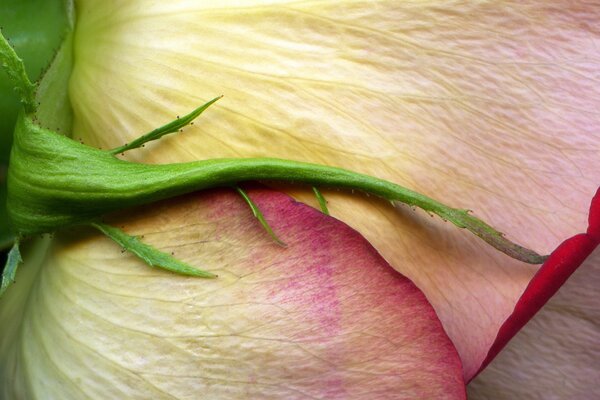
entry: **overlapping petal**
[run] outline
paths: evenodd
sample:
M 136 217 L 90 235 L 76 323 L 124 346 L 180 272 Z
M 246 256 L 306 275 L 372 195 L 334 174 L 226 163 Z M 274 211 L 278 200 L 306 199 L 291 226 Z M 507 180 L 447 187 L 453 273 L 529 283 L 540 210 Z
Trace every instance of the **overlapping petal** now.
M 209 399 L 465 399 L 465 390 L 460 359 L 429 302 L 413 283 L 392 269 L 363 237 L 343 223 L 271 190 L 257 188 L 247 191 L 288 246 L 283 250 L 264 232 L 241 197 L 234 190 L 221 190 L 169 200 L 116 218 L 123 228 L 185 261 L 219 274 L 218 280 L 178 277 L 158 269 L 151 269 L 107 239 L 81 230 L 59 237 L 29 292 L 16 284 L 1 301 L 3 306 L 29 293 L 27 302 L 20 300 L 21 307 L 0 307 L 0 324 L 9 321 L 14 330 L 0 332 L 0 394 L 7 398 L 42 399 L 48 398 Z M 3 318 L 19 311 L 24 317 Z
M 270 156 L 332 164 L 389 179 L 459 207 L 468 207 L 516 241 L 542 252 L 549 252 L 566 239 L 586 229 L 588 204 L 600 181 L 600 99 L 599 8 L 585 2 L 505 1 L 340 1 L 241 1 L 201 2 L 154 3 L 149 2 L 79 1 L 75 68 L 71 88 L 76 118 L 75 137 L 104 148 L 118 145 L 189 110 L 218 94 L 226 97 L 196 125 L 177 137 L 166 139 L 128 157 L 145 162 L 172 162 L 226 156 Z M 423 214 L 406 209 L 395 210 L 375 199 L 332 191 L 327 194 L 333 215 L 359 230 L 393 266 L 416 283 L 432 303 L 461 355 L 467 380 L 479 370 L 502 325 L 539 267 L 513 262 L 466 233 Z M 297 197 L 310 203 L 309 192 L 294 191 Z
M 600 189 L 591 201 L 588 231 L 568 239 L 559 246 L 532 279 L 509 317 L 503 324 L 481 367 L 482 370 L 494 359 L 512 337 L 545 305 L 545 309 L 516 337 L 516 341 L 508 346 L 507 352 L 491 364 L 491 370 L 486 372 L 471 384 L 470 398 L 527 399 L 552 397 L 561 398 L 592 398 L 600 395 L 597 383 L 600 351 L 597 328 L 594 321 L 600 309 L 600 298 L 592 294 L 600 283 L 600 252 L 592 253 L 600 243 L 600 238 L 597 233 L 600 226 Z M 546 305 L 545 304 L 582 264 L 574 280 Z
M 600 243 L 600 237 L 598 233 L 600 226 L 600 188 L 592 200 L 590 207 L 588 228 L 585 233 L 578 234 L 560 244 L 552 253 L 548 259 L 531 280 L 523 294 L 519 299 L 512 314 L 503 324 L 499 331 L 498 335 L 481 367 L 482 370 L 500 351 L 507 343 L 544 305 L 558 290 L 575 271 L 592 253 Z M 600 302 L 596 301 L 596 305 L 600 306 Z
M 560 290 L 511 341 L 505 349 L 469 385 L 469 399 L 477 400 L 490 399 L 498 400 L 571 399 L 592 399 L 600 396 L 598 361 L 600 357 L 600 330 L 597 325 L 600 318 L 600 299 L 593 295 L 600 286 L 600 251 L 596 250 L 573 275 Z

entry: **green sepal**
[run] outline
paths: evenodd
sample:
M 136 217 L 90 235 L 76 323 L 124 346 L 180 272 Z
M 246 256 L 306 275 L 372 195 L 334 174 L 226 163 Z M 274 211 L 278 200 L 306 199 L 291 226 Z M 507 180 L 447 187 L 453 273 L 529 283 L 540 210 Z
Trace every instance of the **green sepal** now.
M 31 113 L 35 111 L 36 107 L 35 96 L 36 86 L 29 79 L 22 59 L 16 53 L 11 45 L 0 31 L 0 65 L 7 74 L 13 83 L 15 91 L 18 93 L 20 100 L 26 111 L 26 112 Z
M 199 277 L 204 278 L 217 278 L 215 274 L 205 271 L 197 269 L 185 263 L 178 260 L 172 256 L 142 242 L 136 237 L 128 234 L 118 228 L 102 223 L 94 223 L 89 224 L 103 233 L 118 244 L 125 250 L 133 254 L 150 266 L 159 268 L 182 275 Z
M 329 215 L 330 215 L 327 205 L 327 202 L 325 198 L 319 189 L 315 186 L 312 187 L 312 188 L 321 210 L 324 214 Z
M 239 187 L 236 187 L 236 190 L 246 202 L 251 209 L 254 216 L 260 223 L 265 230 L 273 240 L 274 242 L 283 247 L 287 247 L 286 243 L 279 239 L 279 238 L 268 223 L 260 209 L 243 189 Z
M 14 244 L 8 254 L 7 261 L 2 274 L 2 281 L 0 285 L 0 298 L 12 283 L 16 282 L 15 281 L 16 272 L 18 267 L 22 262 L 22 259 L 19 248 L 19 241 L 15 240 Z
M 141 147 L 146 143 L 152 141 L 157 140 L 168 134 L 178 132 L 187 125 L 190 124 L 208 108 L 224 96 L 219 96 L 197 108 L 190 113 L 182 117 L 178 117 L 169 123 L 154 130 L 138 138 L 131 142 L 124 145 L 108 151 L 111 154 L 115 155 L 130 150 Z

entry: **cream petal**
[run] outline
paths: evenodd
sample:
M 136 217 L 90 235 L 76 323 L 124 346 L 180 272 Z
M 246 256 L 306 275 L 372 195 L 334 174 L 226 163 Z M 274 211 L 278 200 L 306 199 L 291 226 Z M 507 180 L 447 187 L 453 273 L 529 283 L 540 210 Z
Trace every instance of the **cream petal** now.
M 271 156 L 331 164 L 389 179 L 458 207 L 469 208 L 516 241 L 541 252 L 550 252 L 563 240 L 585 229 L 589 201 L 600 182 L 600 161 L 599 8 L 587 3 L 531 1 L 434 1 L 370 1 L 230 2 L 214 8 L 207 2 L 79 1 L 75 67 L 71 83 L 71 96 L 75 113 L 75 136 L 94 146 L 114 147 L 193 108 L 218 94 L 226 97 L 185 132 L 126 155 L 133 160 L 161 163 L 230 156 Z M 465 232 L 409 209 L 395 210 L 374 199 L 327 190 L 331 213 L 361 232 L 393 266 L 417 284 L 432 303 L 461 356 L 468 380 L 478 369 L 503 322 L 537 269 L 506 258 Z M 315 204 L 308 191 L 292 190 L 299 199 Z

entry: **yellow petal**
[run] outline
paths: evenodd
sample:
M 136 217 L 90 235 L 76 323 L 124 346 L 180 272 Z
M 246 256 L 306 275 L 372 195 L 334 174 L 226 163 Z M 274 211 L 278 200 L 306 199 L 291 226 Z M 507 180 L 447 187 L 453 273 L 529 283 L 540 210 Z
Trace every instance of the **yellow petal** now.
M 566 238 L 585 229 L 589 201 L 600 182 L 600 96 L 598 51 L 600 8 L 584 3 L 533 1 L 443 1 L 438 2 L 408 1 L 227 2 L 215 7 L 213 2 L 153 2 L 79 1 L 75 67 L 70 91 L 75 113 L 75 136 L 96 147 L 115 147 L 194 108 L 219 94 L 226 97 L 183 133 L 127 155 L 134 160 L 160 163 L 229 156 L 269 156 L 324 163 L 352 169 L 400 183 L 457 207 L 468 208 L 516 241 L 541 252 L 549 252 Z M 332 214 L 360 231 L 394 267 L 414 281 L 427 295 L 462 357 L 467 380 L 477 371 L 498 330 L 537 268 L 508 259 L 467 233 L 410 209 L 395 210 L 374 199 L 334 191 L 326 193 Z M 312 202 L 310 191 L 293 190 L 299 199 Z

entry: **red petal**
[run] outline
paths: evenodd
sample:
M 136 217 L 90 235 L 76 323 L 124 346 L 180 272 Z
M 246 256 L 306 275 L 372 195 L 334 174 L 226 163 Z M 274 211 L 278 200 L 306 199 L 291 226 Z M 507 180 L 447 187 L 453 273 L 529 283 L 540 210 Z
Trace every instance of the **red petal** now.
M 531 281 L 517 303 L 513 312 L 501 327 L 496 338 L 480 368 L 479 372 L 485 368 L 507 344 L 510 340 L 544 305 L 558 290 L 573 273 L 595 249 L 600 242 L 600 187 L 591 202 L 589 217 L 589 226 L 587 232 L 573 236 L 562 243 L 551 255 L 536 274 Z
M 600 187 L 592 200 L 589 216 L 589 226 L 587 232 L 597 243 L 600 243 Z

